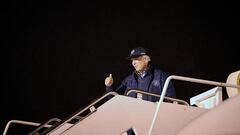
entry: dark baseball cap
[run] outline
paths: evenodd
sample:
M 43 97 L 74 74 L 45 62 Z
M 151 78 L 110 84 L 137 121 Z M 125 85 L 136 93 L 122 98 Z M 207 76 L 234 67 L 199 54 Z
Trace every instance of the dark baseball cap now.
M 136 58 L 143 55 L 147 55 L 147 52 L 145 48 L 141 47 L 137 47 L 133 49 L 132 49 L 130 53 L 130 56 L 126 58 L 128 59 L 135 58 Z

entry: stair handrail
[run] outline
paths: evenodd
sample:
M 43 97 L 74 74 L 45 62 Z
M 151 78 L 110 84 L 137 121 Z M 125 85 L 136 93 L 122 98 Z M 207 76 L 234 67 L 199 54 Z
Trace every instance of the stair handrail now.
M 3 134 L 3 135 L 7 135 L 7 131 L 8 132 L 11 125 L 14 124 L 26 125 L 31 126 L 38 126 L 42 124 L 40 123 L 27 121 L 19 120 L 12 120 L 8 121 L 8 122 L 5 127 Z M 53 125 L 45 125 L 45 127 L 49 128 L 50 127 Z
M 129 94 L 134 93 L 139 93 L 147 95 L 154 96 L 160 98 L 161 95 L 160 95 L 153 93 L 147 92 L 137 89 L 130 89 L 123 95 L 129 96 Z M 189 106 L 189 105 L 186 101 L 174 98 L 170 97 L 166 97 L 165 95 L 164 99 L 174 102 L 181 103 L 181 104 Z
M 52 118 L 50 119 L 37 127 L 37 128 L 28 134 L 29 135 L 36 135 L 36 133 L 40 134 L 39 131 L 45 127 L 47 126 L 45 125 L 52 125 L 52 126 L 57 123 L 61 121 L 59 118 Z M 51 124 L 49 123 L 54 122 L 56 123 Z M 44 134 L 44 133 L 45 132 L 41 133 Z
M 227 87 L 240 88 L 240 85 L 229 84 L 220 82 L 213 81 L 201 79 L 187 77 L 174 75 L 172 75 L 168 77 L 165 82 L 164 85 L 159 101 L 157 104 L 157 105 L 151 124 L 149 130 L 148 135 L 151 135 L 154 125 L 156 121 L 157 116 L 161 106 L 166 93 L 167 89 L 168 86 L 170 81 L 173 80 L 177 80 L 191 82 L 203 84 L 213 85 L 216 86 Z
M 110 92 L 105 93 L 103 96 L 102 96 L 94 101 L 89 105 L 83 109 L 79 111 L 78 111 L 69 117 L 53 126 L 48 129 L 47 130 L 45 133 L 47 135 L 55 131 L 61 127 L 65 124 L 69 122 L 73 119 L 74 119 L 84 112 L 85 111 L 89 109 L 91 110 L 91 114 L 97 110 L 93 110 L 92 112 L 91 107 L 92 107 L 97 103 L 102 100 L 112 95 L 113 96 L 120 95 L 116 92 L 112 91 Z M 75 125 L 73 123 L 73 125 L 68 128 L 70 128 Z M 88 114 L 87 116 L 89 116 Z

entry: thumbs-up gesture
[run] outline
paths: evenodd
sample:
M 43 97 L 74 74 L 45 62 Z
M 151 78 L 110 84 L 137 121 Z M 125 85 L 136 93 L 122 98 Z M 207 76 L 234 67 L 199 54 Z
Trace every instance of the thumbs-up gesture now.
M 109 74 L 108 78 L 107 76 L 105 80 L 105 85 L 109 87 L 110 85 L 111 87 L 113 83 L 113 79 L 112 74 Z

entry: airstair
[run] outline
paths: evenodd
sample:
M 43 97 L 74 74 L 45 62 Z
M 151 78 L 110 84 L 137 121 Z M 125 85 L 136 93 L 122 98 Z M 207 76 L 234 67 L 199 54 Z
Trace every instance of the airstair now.
M 130 132 L 136 135 L 179 135 L 222 134 L 240 134 L 240 121 L 239 117 L 240 111 L 240 96 L 239 94 L 226 100 L 223 102 L 219 102 L 219 91 L 215 90 L 207 93 L 211 93 L 211 95 L 205 94 L 198 95 L 202 98 L 198 97 L 194 98 L 196 102 L 200 103 L 199 99 L 203 99 L 205 104 L 207 99 L 211 99 L 211 102 L 216 105 L 211 108 L 207 108 L 195 106 L 191 106 L 185 101 L 165 96 L 168 85 L 171 80 L 187 81 L 194 83 L 206 84 L 219 87 L 228 87 L 240 89 L 240 85 L 218 82 L 212 81 L 173 75 L 168 77 L 165 83 L 161 96 L 156 94 L 150 93 L 135 89 L 130 90 L 123 95 L 120 95 L 114 92 L 110 92 L 105 94 L 84 108 L 74 113 L 63 121 L 57 118 L 53 118 L 46 122 L 42 123 L 38 123 L 16 120 L 12 120 L 8 122 L 4 131 L 3 135 L 7 135 L 7 131 L 9 130 L 11 124 L 21 124 L 25 125 L 36 126 L 36 129 L 29 133 L 29 135 L 126 135 Z M 141 99 L 143 95 L 155 96 L 160 98 L 158 102 L 154 102 L 146 101 Z M 136 93 L 137 98 L 129 97 L 130 93 Z

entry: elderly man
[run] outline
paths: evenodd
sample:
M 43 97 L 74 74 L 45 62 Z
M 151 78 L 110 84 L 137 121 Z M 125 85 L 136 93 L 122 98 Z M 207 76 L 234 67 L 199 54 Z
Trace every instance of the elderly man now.
M 124 79 L 121 84 L 116 90 L 119 94 L 124 94 L 126 90 L 133 89 L 139 89 L 148 92 L 158 94 L 160 95 L 162 91 L 164 84 L 165 81 L 168 76 L 165 72 L 159 69 L 154 68 L 150 63 L 151 59 L 147 52 L 144 48 L 140 47 L 137 47 L 132 50 L 129 57 L 128 57 L 132 62 L 133 68 L 134 66 L 135 71 Z M 107 93 L 108 91 L 112 91 L 113 89 L 112 85 L 114 81 L 113 80 L 112 74 L 110 74 L 105 80 L 106 89 Z M 171 82 L 170 81 L 166 95 L 166 96 L 175 98 L 174 97 L 176 96 L 175 90 Z M 156 102 L 159 98 L 144 95 L 143 98 L 145 100 Z M 129 96 L 135 97 L 137 96 L 133 94 Z

